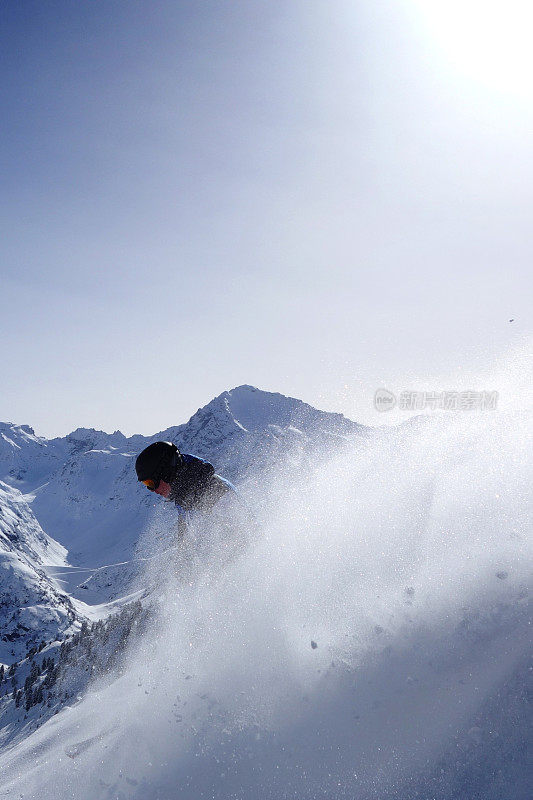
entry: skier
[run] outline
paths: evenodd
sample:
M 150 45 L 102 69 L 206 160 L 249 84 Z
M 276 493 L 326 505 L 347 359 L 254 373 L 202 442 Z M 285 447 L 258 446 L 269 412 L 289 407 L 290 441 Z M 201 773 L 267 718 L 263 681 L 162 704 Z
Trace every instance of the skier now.
M 244 549 L 254 527 L 255 522 L 247 506 L 231 483 L 216 473 L 212 464 L 198 457 L 180 452 L 174 443 L 158 441 L 145 448 L 137 457 L 135 466 L 138 479 L 151 491 L 174 503 L 178 512 L 177 524 L 174 530 L 178 543 L 182 542 L 186 534 L 192 532 L 193 551 L 182 551 L 177 569 L 181 578 L 191 574 L 192 566 L 186 561 L 199 546 L 212 555 L 205 561 L 210 564 L 214 557 L 219 567 L 235 558 Z M 208 535 L 197 539 L 195 521 L 207 516 L 211 517 L 207 527 L 200 525 L 200 530 Z M 216 530 L 217 534 L 214 538 L 209 535 L 210 529 Z
M 159 441 L 150 445 L 139 454 L 136 460 L 136 472 L 139 480 L 151 491 L 175 503 L 179 513 L 184 516 L 191 511 L 209 512 L 222 496 L 235 490 L 231 483 L 215 473 L 214 467 L 209 462 L 195 456 L 181 453 L 174 443 Z

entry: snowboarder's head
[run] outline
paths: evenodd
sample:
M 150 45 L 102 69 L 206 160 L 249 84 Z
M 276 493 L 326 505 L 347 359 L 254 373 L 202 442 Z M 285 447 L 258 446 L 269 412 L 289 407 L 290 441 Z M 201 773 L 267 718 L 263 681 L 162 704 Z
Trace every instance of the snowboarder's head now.
M 148 489 L 164 496 L 168 496 L 170 489 L 170 485 L 175 477 L 181 460 L 181 455 L 176 445 L 169 442 L 158 441 L 148 446 L 137 457 L 135 466 L 138 480 L 146 485 Z

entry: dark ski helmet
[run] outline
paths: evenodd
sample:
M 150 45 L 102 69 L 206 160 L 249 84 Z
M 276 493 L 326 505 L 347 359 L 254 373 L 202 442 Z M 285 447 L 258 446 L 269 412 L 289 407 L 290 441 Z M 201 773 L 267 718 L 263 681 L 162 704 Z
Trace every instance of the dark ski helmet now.
M 176 445 L 170 442 L 158 441 L 150 445 L 141 452 L 137 457 L 135 466 L 137 475 L 139 481 L 153 480 L 157 489 L 160 479 L 170 484 L 175 476 L 177 468 L 181 460 L 181 455 Z

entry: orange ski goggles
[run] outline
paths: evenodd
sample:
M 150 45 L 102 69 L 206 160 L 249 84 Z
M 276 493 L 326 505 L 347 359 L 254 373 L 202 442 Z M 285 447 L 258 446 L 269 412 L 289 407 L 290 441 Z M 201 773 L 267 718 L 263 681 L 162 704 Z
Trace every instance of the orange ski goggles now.
M 159 481 L 155 481 L 151 479 L 147 479 L 147 480 L 140 481 L 151 491 L 155 491 L 159 483 Z

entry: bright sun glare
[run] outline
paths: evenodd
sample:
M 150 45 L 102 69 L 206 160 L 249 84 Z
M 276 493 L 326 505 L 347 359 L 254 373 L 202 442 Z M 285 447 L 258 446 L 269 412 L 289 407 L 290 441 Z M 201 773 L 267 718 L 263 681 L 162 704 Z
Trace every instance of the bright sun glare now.
M 532 30 L 533 26 L 533 0 L 433 0 L 414 0 L 437 46 L 458 72 L 497 90 L 522 95 L 531 95 L 533 66 Z

